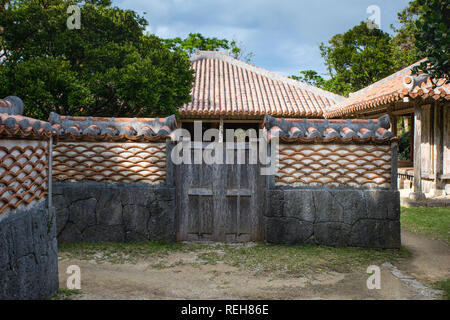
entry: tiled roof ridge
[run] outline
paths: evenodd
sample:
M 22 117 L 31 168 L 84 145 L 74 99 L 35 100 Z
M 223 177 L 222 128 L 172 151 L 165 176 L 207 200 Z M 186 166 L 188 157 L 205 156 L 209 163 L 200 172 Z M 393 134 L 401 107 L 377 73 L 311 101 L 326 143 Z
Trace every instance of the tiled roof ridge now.
M 293 143 L 322 142 L 326 143 L 337 142 L 353 142 L 357 143 L 370 142 L 380 143 L 396 140 L 395 136 L 389 131 L 390 125 L 390 120 L 387 114 L 375 120 L 371 119 L 363 120 L 356 119 L 350 120 L 306 119 L 294 119 L 276 118 L 266 115 L 264 122 L 264 126 L 268 131 L 269 139 L 274 136 L 279 136 L 282 142 Z
M 234 58 L 230 56 L 226 53 L 222 51 L 199 51 L 197 55 L 190 58 L 190 61 L 193 62 L 203 59 L 219 59 L 230 63 L 236 66 L 244 68 L 250 71 L 270 78 L 273 80 L 277 80 L 287 84 L 292 85 L 311 92 L 320 96 L 324 96 L 327 98 L 338 102 L 345 101 L 346 97 L 331 92 L 297 80 L 292 79 L 286 76 L 270 71 L 264 69 L 243 61 Z
M 113 140 L 144 140 L 151 141 L 162 140 L 169 137 L 172 132 L 177 126 L 176 119 L 174 115 L 164 118 L 125 118 L 103 117 L 94 117 L 62 116 L 56 113 L 52 112 L 49 118 L 49 122 L 61 138 L 83 138 Z

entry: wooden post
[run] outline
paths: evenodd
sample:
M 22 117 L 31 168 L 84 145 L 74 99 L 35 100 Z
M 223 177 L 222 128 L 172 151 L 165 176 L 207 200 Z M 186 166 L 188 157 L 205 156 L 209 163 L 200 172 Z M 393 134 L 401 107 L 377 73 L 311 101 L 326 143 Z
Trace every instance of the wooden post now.
M 391 128 L 390 129 L 394 136 L 397 136 L 397 118 L 393 113 L 393 107 L 391 106 L 390 105 L 387 109 L 391 124 Z
M 219 143 L 223 143 L 224 141 L 223 136 L 224 138 L 224 124 L 223 117 L 220 117 L 219 130 Z
M 434 150 L 434 171 L 433 169 L 434 177 L 434 188 L 433 186 L 435 196 L 440 196 L 442 193 L 442 188 L 440 178 L 443 172 L 443 140 L 442 142 L 443 118 L 442 109 L 437 101 L 434 104 L 434 146 L 433 144 Z
M 392 120 L 391 118 L 392 124 L 392 133 L 395 135 L 393 136 L 398 136 L 397 118 L 397 117 L 393 115 L 392 116 Z
M 410 194 L 410 200 L 423 200 L 425 197 L 422 191 L 421 166 L 421 140 L 422 124 L 421 126 L 422 118 L 422 113 L 421 106 L 416 102 L 414 106 L 414 192 Z
M 410 158 L 413 163 L 414 161 L 414 130 L 415 132 L 414 125 L 414 114 L 413 114 L 409 117 L 410 123 L 410 131 L 411 129 L 410 138 Z

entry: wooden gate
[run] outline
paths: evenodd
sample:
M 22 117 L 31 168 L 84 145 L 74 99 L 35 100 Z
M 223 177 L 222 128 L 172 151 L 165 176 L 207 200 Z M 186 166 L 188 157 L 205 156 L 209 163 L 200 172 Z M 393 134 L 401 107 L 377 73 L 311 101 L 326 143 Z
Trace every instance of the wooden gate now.
M 262 240 L 262 218 L 264 187 L 265 177 L 260 175 L 259 165 L 249 164 L 249 151 L 248 143 L 242 151 L 245 156 L 245 164 L 237 164 L 238 150 L 230 151 L 234 156 L 234 164 L 183 164 L 176 166 L 176 175 L 178 218 L 178 224 L 177 241 L 202 241 L 239 242 L 257 241 Z

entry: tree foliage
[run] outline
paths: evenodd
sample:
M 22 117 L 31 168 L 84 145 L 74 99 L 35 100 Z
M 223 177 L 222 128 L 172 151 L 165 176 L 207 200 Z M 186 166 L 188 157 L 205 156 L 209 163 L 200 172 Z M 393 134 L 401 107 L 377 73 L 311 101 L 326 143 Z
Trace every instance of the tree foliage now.
M 312 84 L 329 91 L 344 95 L 360 89 L 416 62 L 427 57 L 427 59 L 414 69 L 415 73 L 424 72 L 431 75 L 433 80 L 445 78 L 449 82 L 450 6 L 449 0 L 412 0 L 405 9 L 398 13 L 399 28 L 391 27 L 395 33 L 393 37 L 378 29 L 369 29 L 364 22 L 343 34 L 337 34 L 326 44 L 321 43 L 320 48 L 331 79 L 322 81 L 317 73 L 311 70 L 302 71 L 300 76 L 291 76 L 292 78 Z
M 322 76 L 315 71 L 313 70 L 303 70 L 305 71 L 300 71 L 300 76 L 293 75 L 289 78 L 296 80 L 304 82 L 317 87 L 323 87 L 326 81 L 325 80 Z
M 183 39 L 179 37 L 171 39 L 165 39 L 164 42 L 167 47 L 172 50 L 180 50 L 186 52 L 190 56 L 194 55 L 197 50 L 207 51 L 230 50 L 230 54 L 235 58 L 246 62 L 250 62 L 254 55 L 252 52 L 246 53 L 244 49 L 242 44 L 236 42 L 236 40 L 219 39 L 215 37 L 209 38 L 204 36 L 200 33 L 190 33 L 187 38 Z
M 415 45 L 421 54 L 428 58 L 413 70 L 415 73 L 424 72 L 431 75 L 433 80 L 442 79 L 446 79 L 447 83 L 449 81 L 450 59 L 449 53 L 450 49 L 450 2 L 447 0 L 416 0 L 412 2 L 418 9 L 419 13 L 419 17 L 415 20 L 414 29 Z
M 424 58 L 416 47 L 415 42 L 416 42 L 415 35 L 417 30 L 415 22 L 420 15 L 419 7 L 415 1 L 411 1 L 407 7 L 397 14 L 398 21 L 401 26 L 397 28 L 391 24 L 391 28 L 395 34 L 392 40 L 393 44 L 394 52 L 393 51 L 395 65 L 397 70 L 404 68 L 413 64 Z
M 2 56 L 0 63 L 0 96 L 16 95 L 22 98 L 27 106 L 25 110 L 29 116 L 46 119 L 51 111 L 74 115 L 87 114 L 97 116 L 162 116 L 175 113 L 180 106 L 190 100 L 190 92 L 193 81 L 193 75 L 187 55 L 180 51 L 170 51 L 160 38 L 144 33 L 148 22 L 133 11 L 112 7 L 109 0 L 70 1 L 66 0 L 15 0 L 7 3 L 0 12 L 0 25 L 4 28 L 1 36 Z M 67 7 L 72 4 L 81 6 L 81 29 L 67 29 Z
M 314 75 L 310 70 L 303 73 L 302 80 L 311 83 L 329 91 L 344 95 L 361 89 L 376 81 L 389 75 L 395 71 L 395 66 L 393 62 L 393 48 L 390 35 L 379 29 L 369 29 L 366 22 L 361 22 L 360 24 L 342 34 L 338 34 L 332 37 L 327 44 L 321 43 L 319 48 L 328 70 L 330 78 L 329 80 L 325 80 L 314 71 Z
M 341 92 L 343 94 L 359 90 L 367 86 L 376 81 L 389 75 L 394 71 L 392 60 L 392 45 L 390 35 L 377 28 L 369 29 L 367 23 L 363 22 L 345 33 L 336 35 L 330 40 L 328 45 L 320 44 L 321 55 L 325 58 L 325 63 L 328 69 L 333 82 L 337 81 L 343 84 L 345 91 Z

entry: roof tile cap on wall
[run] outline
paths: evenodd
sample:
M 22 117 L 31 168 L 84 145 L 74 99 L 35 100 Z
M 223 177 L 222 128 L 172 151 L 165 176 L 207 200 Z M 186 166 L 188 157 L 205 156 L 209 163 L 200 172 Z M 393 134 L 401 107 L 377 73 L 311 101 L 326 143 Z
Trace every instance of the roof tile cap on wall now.
M 92 140 L 111 140 L 115 141 L 119 140 L 146 141 L 161 141 L 171 137 L 172 132 L 176 129 L 177 125 L 176 120 L 174 115 L 164 118 L 116 118 L 112 117 L 108 118 L 96 117 L 62 116 L 53 112 L 50 114 L 49 121 L 53 128 L 61 139 Z
M 14 96 L 10 96 L 4 99 L 0 99 L 0 136 L 7 137 L 41 139 L 45 139 L 55 134 L 56 132 L 48 122 L 38 120 L 23 116 L 24 104 L 20 98 Z
M 22 115 L 24 110 L 24 105 L 23 101 L 19 98 L 15 96 L 9 96 L 3 99 L 0 99 L 0 114 L 18 115 Z
M 386 143 L 396 141 L 394 135 L 389 131 L 390 125 L 389 115 L 385 115 L 375 120 L 339 120 L 317 119 L 292 119 L 276 118 L 266 115 L 264 125 L 268 131 L 269 139 L 278 136 L 283 143 L 312 143 L 316 142 L 329 143 L 335 142 L 336 143 Z

